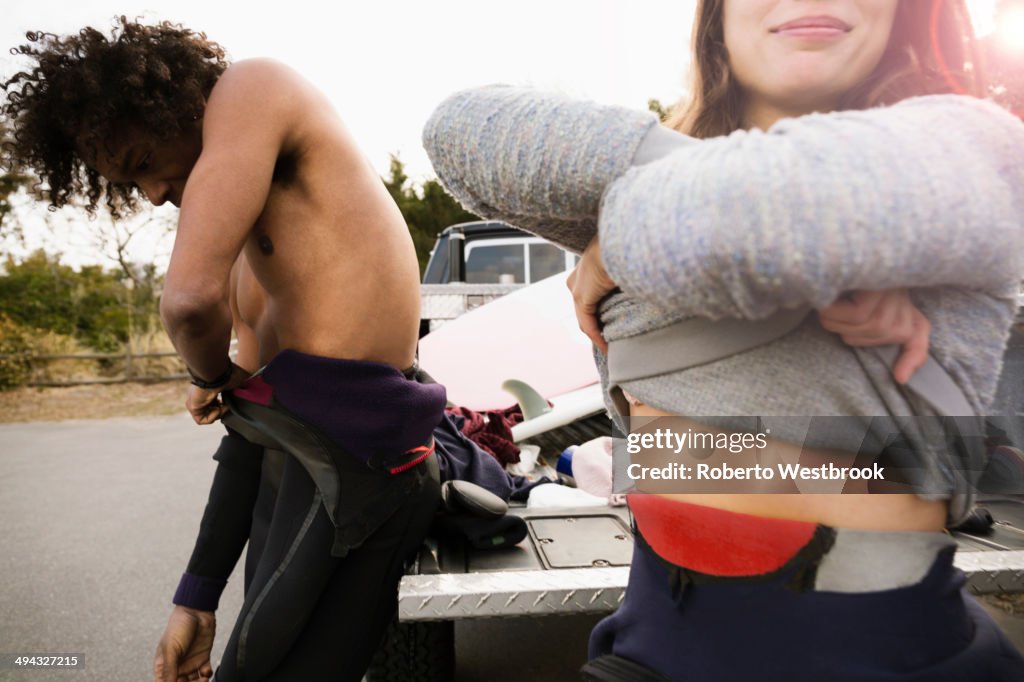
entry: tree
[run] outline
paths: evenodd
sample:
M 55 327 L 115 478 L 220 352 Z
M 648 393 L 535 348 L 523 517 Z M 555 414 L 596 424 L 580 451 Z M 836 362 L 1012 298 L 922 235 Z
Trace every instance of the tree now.
M 659 99 L 651 98 L 647 102 L 648 110 L 658 115 L 660 121 L 664 122 L 668 117 L 671 112 L 670 108 L 664 106 Z
M 1 231 L 7 217 L 11 210 L 10 197 L 18 191 L 26 182 L 26 178 L 20 175 L 11 173 L 0 173 L 0 229 Z
M 144 329 L 156 324 L 157 314 L 154 290 L 160 283 L 154 268 L 148 266 L 139 270 L 140 287 L 126 286 L 127 279 L 121 273 L 98 266 L 86 266 L 77 271 L 40 250 L 19 262 L 8 256 L 4 265 L 6 275 L 0 276 L 0 308 L 12 322 L 23 327 L 73 336 L 87 345 L 102 351 L 115 351 L 128 340 L 130 320 L 134 317 L 134 324 Z
M 415 247 L 422 275 L 429 258 L 430 252 L 439 233 L 448 226 L 458 223 L 479 220 L 479 218 L 466 210 L 450 195 L 446 192 L 441 184 L 435 179 L 426 180 L 418 190 L 410 183 L 402 162 L 396 155 L 391 155 L 389 177 L 383 179 L 385 186 L 398 206 L 406 222 Z
M 162 241 L 173 233 L 176 227 L 176 222 L 166 214 L 157 212 L 150 206 L 144 206 L 136 214 L 118 219 L 113 219 L 109 214 L 99 213 L 89 219 L 93 243 L 102 255 L 117 265 L 124 280 L 130 280 L 135 288 L 153 287 L 156 269 L 151 259 L 143 264 L 132 260 L 129 251 L 130 244 L 135 237 L 146 233 L 151 239 L 155 233 L 157 239 Z
M 6 163 L 0 162 L 0 236 L 4 231 L 4 227 L 11 210 L 10 198 L 21 188 L 27 186 L 28 181 L 27 177 L 8 168 Z M 9 138 L 9 134 L 6 122 L 0 119 L 0 155 L 5 147 Z M 5 157 L 0 156 L 0 161 Z

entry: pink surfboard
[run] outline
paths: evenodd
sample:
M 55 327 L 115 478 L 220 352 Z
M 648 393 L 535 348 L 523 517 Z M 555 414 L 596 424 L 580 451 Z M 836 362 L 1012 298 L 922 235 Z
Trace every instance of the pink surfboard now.
M 420 365 L 448 389 L 448 399 L 453 403 L 479 411 L 505 408 L 515 404 L 517 399 L 501 388 L 507 379 L 516 379 L 528 384 L 541 395 L 549 399 L 597 383 L 599 379 L 593 360 L 591 341 L 579 330 L 570 293 L 565 285 L 568 271 L 523 288 L 462 315 L 421 339 L 419 347 Z

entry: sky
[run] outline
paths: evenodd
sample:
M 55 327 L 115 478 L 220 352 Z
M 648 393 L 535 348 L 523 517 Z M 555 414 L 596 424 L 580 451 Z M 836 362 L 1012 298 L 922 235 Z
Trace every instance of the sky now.
M 0 35 L 0 74 L 9 75 L 16 66 L 15 58 L 7 54 L 9 47 L 23 42 L 24 32 L 35 28 L 63 34 L 87 25 L 106 29 L 117 14 L 175 21 L 203 32 L 226 47 L 233 60 L 268 56 L 289 64 L 327 93 L 375 166 L 386 172 L 389 153 L 398 152 L 415 178 L 429 174 L 429 165 L 419 143 L 420 129 L 434 107 L 449 93 L 468 86 L 499 82 L 554 88 L 598 100 L 643 108 L 650 96 L 672 101 L 682 94 L 694 1 L 525 0 L 496 2 L 485 0 L 405 0 L 327 3 L 323 0 L 234 3 L 188 0 L 82 0 L 66 2 L 7 0 Z
M 203 32 L 226 48 L 233 60 L 269 56 L 292 66 L 327 94 L 380 174 L 386 174 L 391 153 L 398 154 L 412 179 L 420 181 L 433 175 L 420 143 L 420 130 L 432 110 L 447 95 L 462 88 L 498 82 L 552 89 L 602 102 L 644 108 L 650 97 L 670 104 L 684 95 L 694 0 L 411 0 L 327 2 L 323 0 L 285 0 L 224 3 L 211 0 L 67 0 L 5 0 L 0 32 L 0 78 L 10 76 L 20 64 L 8 49 L 23 42 L 26 30 L 67 33 L 89 25 L 106 30 L 119 14 L 151 20 L 168 19 Z M 64 251 L 65 261 L 75 265 L 103 260 L 80 230 L 71 238 L 61 230 L 82 221 L 79 215 L 49 216 L 51 225 L 44 228 L 45 206 L 25 208 L 36 217 L 26 218 L 26 248 L 41 246 Z M 142 260 L 166 258 L 167 240 L 152 243 L 142 238 L 132 256 Z M 984 25 L 996 0 L 969 0 Z M 16 245 L 5 245 L 16 253 L 24 249 Z

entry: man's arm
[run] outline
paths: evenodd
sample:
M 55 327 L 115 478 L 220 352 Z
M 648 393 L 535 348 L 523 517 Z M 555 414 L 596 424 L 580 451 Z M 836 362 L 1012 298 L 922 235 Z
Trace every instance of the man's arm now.
M 174 346 L 195 375 L 210 382 L 225 373 L 229 366 L 228 351 L 232 318 L 228 304 L 229 275 L 251 229 L 263 210 L 270 190 L 275 163 L 293 131 L 301 97 L 295 96 L 302 84 L 297 75 L 277 63 L 253 59 L 232 66 L 225 72 L 211 93 L 203 118 L 203 150 L 189 177 L 182 200 L 178 229 L 160 307 L 162 319 Z
M 157 649 L 153 669 L 157 682 L 177 682 L 180 673 L 189 674 L 197 670 L 212 676 L 210 659 L 216 627 L 215 612 L 223 589 L 250 535 L 253 509 L 259 493 L 263 456 L 262 448 L 229 431 L 223 439 L 214 458 L 218 464 L 193 551 L 172 601 L 175 605 Z M 236 362 L 244 368 L 255 368 L 259 365 L 258 341 L 253 330 L 242 321 L 237 304 L 237 283 L 244 255 L 231 270 L 231 295 L 229 299 L 235 334 L 238 340 Z
M 250 377 L 255 369 L 261 366 L 259 342 L 253 329 L 242 320 L 237 301 L 239 287 L 238 282 L 243 268 L 248 269 L 244 254 L 240 254 L 229 274 L 229 307 L 232 318 L 232 325 L 237 341 L 236 358 L 232 368 L 231 377 L 225 385 L 214 388 L 204 388 L 194 383 L 188 387 L 186 407 L 196 423 L 202 425 L 212 424 L 221 418 L 228 409 L 219 399 L 220 393 L 237 387 Z M 263 292 L 259 290 L 259 304 L 261 311 L 263 304 Z
M 193 553 L 174 600 L 176 604 L 214 612 L 220 594 L 248 539 L 253 508 L 258 493 L 263 457 L 263 447 L 250 443 L 230 428 L 213 457 L 218 463 Z M 242 320 L 238 303 L 238 281 L 246 264 L 244 255 L 237 260 L 230 273 L 229 307 L 237 343 L 236 364 L 245 369 L 246 375 L 259 366 L 259 350 L 258 339 L 253 329 Z M 203 390 L 192 386 L 191 391 Z

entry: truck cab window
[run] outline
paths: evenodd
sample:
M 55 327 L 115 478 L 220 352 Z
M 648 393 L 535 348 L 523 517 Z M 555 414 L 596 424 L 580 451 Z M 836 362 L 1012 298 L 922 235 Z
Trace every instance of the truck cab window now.
M 509 244 L 493 244 L 480 243 L 467 245 L 465 281 L 469 283 L 485 284 L 512 283 L 525 283 L 524 248 L 523 243 Z
M 529 261 L 530 283 L 537 282 L 567 269 L 566 264 L 565 252 L 553 244 L 547 243 L 532 243 L 528 244 L 529 252 Z

